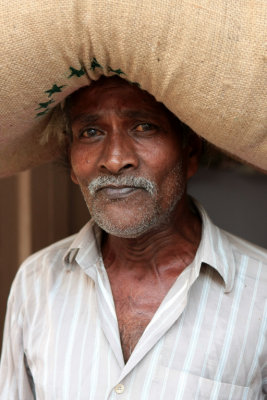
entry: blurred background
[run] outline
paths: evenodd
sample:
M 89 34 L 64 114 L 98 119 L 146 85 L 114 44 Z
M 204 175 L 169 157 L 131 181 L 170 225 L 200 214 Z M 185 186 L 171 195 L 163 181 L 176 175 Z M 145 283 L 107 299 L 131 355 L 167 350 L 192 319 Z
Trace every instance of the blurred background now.
M 68 169 L 52 164 L 48 164 L 12 177 L 0 180 L 0 217 L 1 221 L 0 230 L 0 338 L 1 342 L 7 300 L 10 287 L 20 263 L 30 254 L 60 239 L 78 231 L 87 222 L 89 215 L 78 187 L 71 182 Z M 198 172 L 189 183 L 189 193 L 203 204 L 214 222 L 221 227 L 260 246 L 267 248 L 267 176 L 250 168 L 226 159 L 226 160 L 201 167 Z

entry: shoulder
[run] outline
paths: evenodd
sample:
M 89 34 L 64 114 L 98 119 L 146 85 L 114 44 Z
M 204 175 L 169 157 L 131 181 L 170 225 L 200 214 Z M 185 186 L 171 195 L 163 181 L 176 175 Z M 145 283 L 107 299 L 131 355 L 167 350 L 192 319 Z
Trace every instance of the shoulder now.
M 77 236 L 77 234 L 75 234 L 67 237 L 56 242 L 30 255 L 21 265 L 20 269 L 30 268 L 30 266 L 37 264 L 38 264 L 43 261 L 48 261 L 46 260 L 54 261 L 58 260 L 62 257 L 63 258 L 65 253 L 67 252 L 71 245 L 73 243 Z
M 43 265 L 48 265 L 46 264 L 51 263 L 51 265 L 55 265 L 62 264 L 64 256 L 77 236 L 77 234 L 73 235 L 58 241 L 50 245 L 45 248 L 34 253 L 27 258 L 21 265 L 19 271 L 21 274 L 30 273 L 33 269 L 35 270 L 42 269 Z
M 226 231 L 222 230 L 221 229 L 222 235 L 226 237 L 233 252 L 235 256 L 244 256 L 251 260 L 262 263 L 267 264 L 267 249 L 265 249 L 252 243 L 232 234 Z
M 77 235 L 74 235 L 57 242 L 31 255 L 23 262 L 18 270 L 10 290 L 8 301 L 7 315 L 9 315 L 14 324 L 23 324 L 24 316 L 28 311 L 33 309 L 36 304 L 41 304 L 40 298 L 41 299 L 45 298 L 47 293 L 51 290 L 56 281 L 63 277 L 66 269 L 63 262 L 64 255 Z
M 267 250 L 249 242 L 228 232 L 221 230 L 221 234 L 228 243 L 228 249 L 234 264 L 235 274 L 235 281 L 238 282 L 246 287 L 252 287 L 261 293 L 262 299 L 267 299 Z
M 194 201 L 200 213 L 203 225 L 202 238 L 202 243 L 204 256 L 208 264 L 215 267 L 227 283 L 227 288 L 231 288 L 236 277 L 243 277 L 240 279 L 245 279 L 245 276 L 257 280 L 260 273 L 261 275 L 262 282 L 265 282 L 267 289 L 267 250 L 262 248 L 220 228 L 211 221 L 205 210 L 195 199 Z
M 29 256 L 21 265 L 18 270 L 12 285 L 9 297 L 9 302 L 11 302 L 15 299 L 22 304 L 35 296 L 46 288 L 47 291 L 49 286 L 50 286 L 65 274 L 66 269 L 64 263 L 64 257 L 74 241 L 77 235 L 75 234 L 50 245 L 47 247 Z
M 18 271 L 12 286 L 13 291 L 25 287 L 24 293 L 27 293 L 28 288 L 32 292 L 31 288 L 37 288 L 36 293 L 39 290 L 38 285 L 43 288 L 45 285 L 48 290 L 58 281 L 64 281 L 66 273 L 69 272 L 70 262 L 70 258 L 74 257 L 78 250 L 82 250 L 87 253 L 89 249 L 94 248 L 96 241 L 96 235 L 94 226 L 94 222 L 91 219 L 78 233 L 56 242 L 30 256 L 23 262 Z

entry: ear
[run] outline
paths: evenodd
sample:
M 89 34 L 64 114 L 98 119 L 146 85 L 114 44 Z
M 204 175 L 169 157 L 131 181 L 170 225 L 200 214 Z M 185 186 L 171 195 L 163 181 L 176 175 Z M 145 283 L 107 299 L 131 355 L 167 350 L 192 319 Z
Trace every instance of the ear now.
M 79 184 L 76 176 L 72 168 L 71 169 L 71 174 L 70 172 L 71 179 L 75 184 Z
M 201 157 L 203 143 L 201 138 L 195 134 L 191 134 L 188 140 L 188 143 L 186 147 L 187 151 L 186 150 L 187 156 L 186 164 L 187 166 L 187 180 L 193 176 L 197 171 L 198 170 L 200 155 Z
M 68 164 L 70 167 L 70 175 L 71 179 L 75 184 L 79 184 L 76 176 L 73 170 L 72 164 L 71 161 L 71 146 L 69 142 L 68 141 L 67 151 L 66 149 L 67 154 Z

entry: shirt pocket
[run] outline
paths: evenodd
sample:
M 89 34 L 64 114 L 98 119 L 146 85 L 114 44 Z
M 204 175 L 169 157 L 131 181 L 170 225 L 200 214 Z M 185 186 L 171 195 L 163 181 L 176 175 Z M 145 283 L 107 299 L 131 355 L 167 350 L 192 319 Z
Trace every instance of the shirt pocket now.
M 171 400 L 230 400 L 240 400 L 244 399 L 249 400 L 256 400 L 251 397 L 251 393 L 249 387 L 236 385 L 205 378 L 193 374 L 189 372 L 180 371 L 164 367 L 160 367 L 157 372 L 152 384 L 151 391 L 151 399 L 156 400 L 166 399 Z

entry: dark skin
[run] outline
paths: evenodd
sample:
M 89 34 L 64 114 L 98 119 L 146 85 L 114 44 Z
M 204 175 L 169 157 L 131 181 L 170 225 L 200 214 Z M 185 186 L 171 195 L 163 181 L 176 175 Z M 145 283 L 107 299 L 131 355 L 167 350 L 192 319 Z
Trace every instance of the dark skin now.
M 91 86 L 82 89 L 73 96 L 69 114 L 73 137 L 70 147 L 71 175 L 73 181 L 80 185 L 92 217 L 98 210 L 105 225 L 115 227 L 103 234 L 102 247 L 102 254 L 112 290 L 118 321 L 124 359 L 126 363 L 135 346 L 167 293 L 179 275 L 193 260 L 199 244 L 201 235 L 201 220 L 186 196 L 186 181 L 196 172 L 201 145 L 196 136 L 184 147 L 180 132 L 174 127 L 164 106 L 146 92 L 118 78 L 103 79 Z M 129 188 L 127 184 L 119 187 L 107 184 L 93 195 L 88 191 L 88 184 L 98 176 L 135 177 L 144 177 L 154 183 L 157 190 L 153 195 L 142 188 Z

